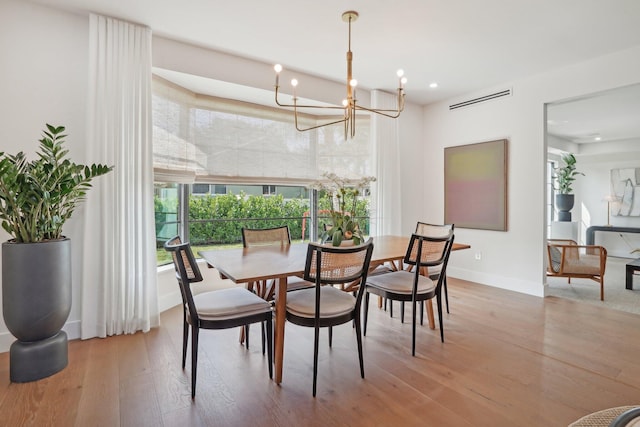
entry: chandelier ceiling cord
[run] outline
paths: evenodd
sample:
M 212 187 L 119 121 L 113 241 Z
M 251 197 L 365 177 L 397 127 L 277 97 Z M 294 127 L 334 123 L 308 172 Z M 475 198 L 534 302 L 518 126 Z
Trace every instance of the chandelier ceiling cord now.
M 348 23 L 349 28 L 348 37 L 347 66 L 346 95 L 348 96 L 342 102 L 342 106 L 334 105 L 325 106 L 313 105 L 299 105 L 296 93 L 297 79 L 292 79 L 293 93 L 292 104 L 287 104 L 279 102 L 278 98 L 279 88 L 279 76 L 283 68 L 279 63 L 273 67 L 276 73 L 275 88 L 275 101 L 278 106 L 293 109 L 295 125 L 296 129 L 302 132 L 326 126 L 343 123 L 344 127 L 345 139 L 355 136 L 355 125 L 356 111 L 360 110 L 369 112 L 392 118 L 398 118 L 403 110 L 405 97 L 404 86 L 407 80 L 402 69 L 397 71 L 398 80 L 396 105 L 396 109 L 375 109 L 362 106 L 357 103 L 356 92 L 357 80 L 352 77 L 352 66 L 353 54 L 351 51 L 351 24 L 356 21 L 359 15 L 356 11 L 347 11 L 342 14 L 342 20 Z M 335 109 L 339 109 L 345 111 L 341 119 L 306 128 L 300 128 L 298 121 L 298 109 L 302 108 Z

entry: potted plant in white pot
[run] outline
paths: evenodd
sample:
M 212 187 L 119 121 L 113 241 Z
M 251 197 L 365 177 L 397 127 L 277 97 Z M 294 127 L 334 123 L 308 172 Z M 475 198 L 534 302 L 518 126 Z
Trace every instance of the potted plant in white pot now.
M 556 205 L 558 212 L 558 220 L 571 222 L 571 209 L 573 208 L 575 195 L 573 193 L 572 185 L 575 180 L 577 175 L 583 175 L 585 174 L 576 170 L 576 157 L 571 153 L 567 153 L 562 156 L 561 160 L 565 165 L 554 169 L 554 177 L 556 180 L 557 185 L 554 189 L 558 192 L 555 197 Z
M 3 316 L 7 329 L 18 339 L 10 347 L 10 378 L 12 382 L 27 382 L 47 377 L 63 369 L 68 363 L 68 346 L 66 333 L 62 330 L 71 309 L 71 246 L 70 239 L 62 235 L 62 227 L 71 216 L 77 206 L 84 198 L 93 178 L 108 173 L 113 167 L 100 164 L 84 165 L 74 163 L 67 158 L 68 151 L 63 145 L 65 128 L 61 126 L 55 127 L 47 124 L 41 140 L 37 159 L 29 162 L 23 152 L 13 155 L 0 152 L 0 218 L 4 230 L 13 237 L 2 245 L 2 270 Z

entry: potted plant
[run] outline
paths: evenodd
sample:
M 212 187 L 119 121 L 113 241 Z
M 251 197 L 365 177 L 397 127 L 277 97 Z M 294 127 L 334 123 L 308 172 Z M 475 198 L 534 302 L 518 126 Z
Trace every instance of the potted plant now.
M 356 219 L 356 210 L 358 197 L 362 195 L 364 189 L 368 187 L 370 183 L 376 180 L 375 177 L 364 177 L 358 180 L 350 180 L 339 177 L 335 174 L 326 172 L 322 175 L 326 180 L 316 182 L 312 187 L 317 190 L 322 190 L 326 192 L 331 202 L 331 208 L 328 213 L 331 215 L 331 225 L 326 226 L 320 237 L 321 242 L 330 242 L 334 246 L 339 246 L 347 244 L 351 244 L 358 245 L 364 242 L 364 235 Z
M 554 169 L 554 176 L 557 185 L 554 187 L 557 192 L 556 197 L 556 207 L 558 211 L 558 221 L 571 221 L 571 210 L 574 204 L 574 197 L 572 185 L 575 180 L 577 175 L 584 175 L 583 173 L 576 170 L 576 157 L 571 153 L 567 153 L 562 156 L 561 160 L 565 165 Z
M 54 127 L 47 123 L 36 159 L 29 162 L 23 152 L 13 155 L 0 152 L 0 218 L 4 230 L 13 237 L 2 245 L 2 272 L 3 316 L 7 329 L 18 339 L 10 347 L 10 379 L 14 382 L 27 382 L 50 376 L 66 367 L 68 348 L 66 332 L 60 330 L 67 320 L 71 306 L 71 252 L 70 239 L 62 235 L 62 227 L 71 216 L 77 206 L 84 198 L 93 178 L 107 173 L 113 168 L 99 163 L 88 166 L 74 163 L 67 158 L 68 151 L 63 147 L 65 126 Z

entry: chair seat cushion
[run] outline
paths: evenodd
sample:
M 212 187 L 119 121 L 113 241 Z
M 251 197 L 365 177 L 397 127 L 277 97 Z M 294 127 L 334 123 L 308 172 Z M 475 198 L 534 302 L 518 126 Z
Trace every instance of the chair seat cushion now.
M 573 258 L 569 259 L 565 259 L 565 263 L 563 267 L 563 273 L 583 274 L 594 275 L 601 275 L 600 266 L 600 256 L 598 255 L 581 254 L 579 258 L 575 259 Z
M 332 286 L 322 286 L 320 290 L 320 317 L 323 318 L 337 317 L 348 313 L 355 309 L 356 299 L 350 293 L 344 292 Z M 287 311 L 295 315 L 303 317 L 313 318 L 315 314 L 315 304 L 316 288 L 309 288 L 296 291 L 288 294 L 286 303 Z
M 382 274 L 386 274 L 392 272 L 391 268 L 388 267 L 384 265 L 379 265 L 372 271 L 368 273 L 368 277 L 369 277 Z
M 375 276 L 367 279 L 367 286 L 372 286 L 390 292 L 401 294 L 411 294 L 415 277 L 415 273 L 406 271 L 397 271 L 391 273 Z M 422 294 L 431 292 L 435 290 L 435 283 L 429 278 L 420 275 L 418 280 L 417 293 Z
M 294 291 L 302 289 L 315 287 L 315 283 L 307 281 L 299 277 L 295 276 L 292 276 L 287 278 L 287 291 Z
M 200 318 L 204 320 L 223 320 L 256 314 L 272 310 L 271 304 L 244 288 L 238 287 L 231 288 L 201 293 L 194 296 L 194 301 Z

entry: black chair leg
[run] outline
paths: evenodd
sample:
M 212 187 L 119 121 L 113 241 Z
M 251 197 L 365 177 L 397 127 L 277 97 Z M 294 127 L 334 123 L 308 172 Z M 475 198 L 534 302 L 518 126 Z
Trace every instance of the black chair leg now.
M 196 389 L 197 367 L 198 345 L 199 327 L 192 327 L 192 342 L 191 373 L 192 399 L 195 399 Z
M 187 322 L 186 314 L 187 313 L 183 311 L 183 338 L 182 359 L 182 367 L 183 371 L 185 369 L 186 361 L 187 348 L 188 342 L 189 326 Z
M 439 323 L 440 328 L 441 342 L 444 342 L 443 325 L 442 305 L 441 296 L 436 294 Z
M 314 341 L 314 358 L 313 381 L 313 397 L 317 396 L 316 395 L 317 383 L 318 356 L 319 344 L 319 327 L 315 326 Z
M 404 323 L 404 315 L 405 309 L 404 311 L 405 305 L 403 301 L 400 301 L 401 311 L 401 323 Z
M 389 309 L 390 317 L 393 318 L 393 300 L 389 300 Z
M 424 301 L 420 301 L 419 305 L 420 307 L 420 323 L 421 327 L 423 325 L 424 311 Z
M 370 294 L 369 293 L 365 291 L 365 296 L 364 294 L 365 302 L 364 322 L 364 324 L 363 335 L 366 336 L 367 324 L 368 318 L 369 298 Z M 386 298 L 385 300 L 385 305 L 386 303 Z
M 445 295 L 446 309 L 447 313 L 449 313 L 449 309 L 448 294 L 447 281 L 446 274 L 445 277 L 443 279 L 443 283 Z
M 416 338 L 416 303 L 414 300 L 412 303 L 413 307 L 412 320 L 412 356 L 415 356 Z
M 364 374 L 363 353 L 362 342 L 361 325 L 359 315 L 354 320 L 356 332 L 357 344 L 359 360 L 360 368 L 361 378 L 364 378 Z
M 265 322 L 266 331 L 268 358 L 269 374 L 269 378 L 272 379 L 273 377 L 273 321 L 270 319 Z
M 332 343 L 333 329 L 330 325 L 329 328 L 328 334 L 329 338 L 329 345 L 330 349 L 332 347 Z
M 265 352 L 265 330 L 266 326 L 265 323 L 267 322 L 262 322 L 261 325 L 262 344 L 262 353 L 264 356 Z
M 246 349 L 249 349 L 249 325 L 245 325 L 244 327 L 245 331 L 245 343 Z

